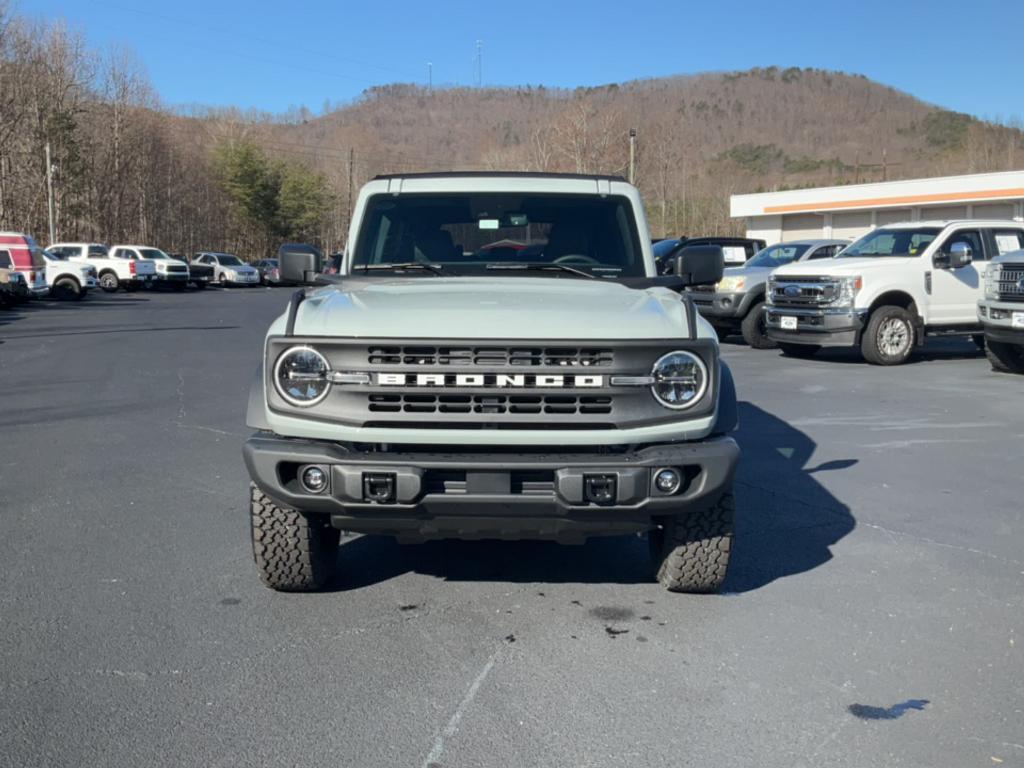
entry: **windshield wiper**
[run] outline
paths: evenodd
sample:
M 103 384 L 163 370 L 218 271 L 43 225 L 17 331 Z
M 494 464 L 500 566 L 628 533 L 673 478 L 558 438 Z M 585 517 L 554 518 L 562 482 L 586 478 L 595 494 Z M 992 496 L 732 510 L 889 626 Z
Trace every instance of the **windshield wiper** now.
M 597 279 L 597 275 L 562 264 L 547 264 L 536 263 L 532 264 L 488 264 L 486 270 L 507 271 L 550 271 L 563 272 L 591 279 Z
M 436 265 L 425 262 L 404 262 L 402 263 L 393 263 L 371 264 L 357 265 L 362 267 L 362 272 L 386 270 L 398 270 L 419 269 L 427 271 L 437 275 L 442 275 L 442 266 Z

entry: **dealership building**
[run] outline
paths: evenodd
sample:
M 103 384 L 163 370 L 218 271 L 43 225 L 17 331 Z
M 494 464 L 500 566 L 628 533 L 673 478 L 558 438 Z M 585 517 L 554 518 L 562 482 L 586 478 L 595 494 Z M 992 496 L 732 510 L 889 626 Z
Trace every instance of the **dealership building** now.
M 746 219 L 747 237 L 763 239 L 770 243 L 810 238 L 840 238 L 855 239 L 876 226 L 905 221 L 981 218 L 1024 221 L 1024 171 L 1013 171 L 782 191 L 730 196 L 731 217 Z

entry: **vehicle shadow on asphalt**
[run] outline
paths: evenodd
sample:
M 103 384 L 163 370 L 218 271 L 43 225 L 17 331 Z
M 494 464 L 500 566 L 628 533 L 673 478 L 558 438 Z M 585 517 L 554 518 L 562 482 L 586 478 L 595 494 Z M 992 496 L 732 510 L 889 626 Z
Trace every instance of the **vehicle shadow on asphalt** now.
M 810 571 L 832 559 L 830 547 L 853 530 L 856 523 L 848 508 L 817 482 L 822 473 L 847 470 L 858 462 L 854 458 L 811 464 L 816 445 L 808 436 L 777 417 L 745 401 L 740 406 L 740 427 L 735 436 L 743 451 L 736 487 L 737 501 L 736 537 L 724 593 L 741 593 L 755 590 L 776 580 Z M 521 583 L 602 583 L 633 584 L 653 582 L 646 538 L 634 536 L 598 537 L 577 546 L 531 541 L 440 541 L 401 546 L 389 537 L 359 536 L 342 540 L 339 575 L 330 588 L 335 591 L 356 589 L 385 581 L 410 571 L 453 581 L 479 581 Z
M 817 445 L 811 438 L 785 421 L 748 402 L 740 402 L 739 407 L 740 426 L 735 436 L 743 452 L 736 480 L 737 514 L 735 540 L 724 592 L 741 593 L 758 589 L 778 579 L 807 572 L 827 563 L 832 557 L 831 547 L 855 528 L 855 520 L 849 508 L 824 487 L 817 478 L 830 471 L 843 471 L 857 464 L 856 458 L 835 460 L 815 465 L 810 461 Z
M 949 338 L 945 339 L 928 339 L 923 347 L 916 348 L 904 365 L 913 365 L 936 361 L 969 360 L 984 358 L 984 352 L 971 339 Z M 825 363 L 861 365 L 867 367 L 874 367 L 865 361 L 859 349 L 843 347 L 841 348 L 823 348 L 810 360 Z M 773 353 L 784 357 L 780 351 Z

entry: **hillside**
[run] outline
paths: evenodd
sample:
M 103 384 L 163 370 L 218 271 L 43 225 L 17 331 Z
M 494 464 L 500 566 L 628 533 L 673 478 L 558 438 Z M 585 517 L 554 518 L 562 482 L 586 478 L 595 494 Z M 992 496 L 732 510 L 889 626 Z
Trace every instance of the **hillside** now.
M 540 88 L 427 90 L 417 86 L 396 85 L 374 88 L 349 107 L 302 122 L 260 125 L 253 136 L 270 151 L 308 159 L 327 172 L 344 201 L 347 191 L 349 149 L 353 152 L 355 185 L 378 172 L 459 168 L 625 172 L 628 167 L 628 129 L 637 128 L 637 179 L 650 209 L 653 228 L 660 233 L 736 230 L 726 213 L 729 193 L 1017 168 L 1024 167 L 1024 133 L 935 107 L 860 76 L 813 70 L 765 68 L 742 72 L 684 76 L 569 91 Z

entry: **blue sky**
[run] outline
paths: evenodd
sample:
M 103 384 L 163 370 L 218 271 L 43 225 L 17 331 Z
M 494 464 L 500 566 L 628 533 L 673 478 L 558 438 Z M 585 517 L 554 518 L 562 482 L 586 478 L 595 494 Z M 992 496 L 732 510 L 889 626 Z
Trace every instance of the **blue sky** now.
M 499 2 L 376 0 L 284 3 L 265 0 L 178 0 L 174 4 L 124 0 L 20 0 L 16 7 L 23 13 L 51 18 L 61 16 L 83 29 L 94 46 L 125 45 L 136 51 L 165 104 L 235 105 L 277 112 L 302 104 L 317 112 L 326 100 L 345 103 L 373 84 L 427 80 L 428 62 L 432 62 L 434 85 L 472 85 L 476 40 L 483 41 L 482 78 L 487 85 L 543 84 L 547 86 L 593 85 L 647 77 L 772 65 L 815 67 L 860 73 L 936 104 L 988 118 L 1024 117 L 1024 95 L 1019 58 L 1021 0 L 958 2 L 814 2 L 754 3 L 633 0 L 629 2 L 562 0 Z

